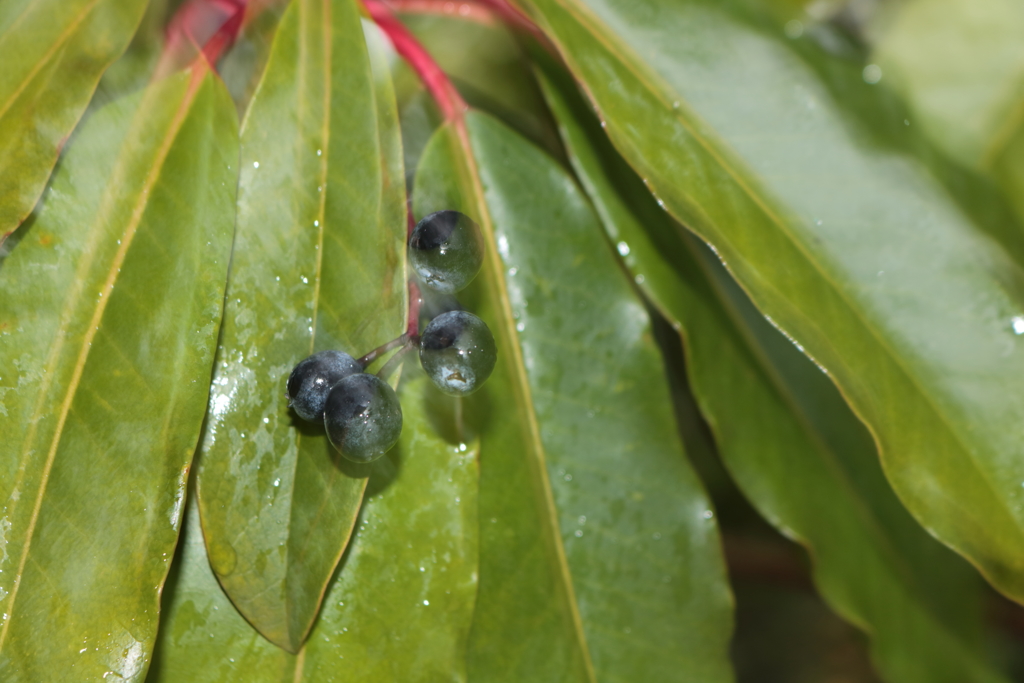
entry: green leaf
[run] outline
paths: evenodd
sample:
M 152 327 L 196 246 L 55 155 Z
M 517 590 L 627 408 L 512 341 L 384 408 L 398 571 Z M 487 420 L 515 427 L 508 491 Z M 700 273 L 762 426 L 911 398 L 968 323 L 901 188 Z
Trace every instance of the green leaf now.
M 55 164 L 63 143 L 83 113 L 104 70 L 125 50 L 146 8 L 146 0 L 5 0 L 0 6 L 0 107 L 0 241 L 28 215 L 37 201 Z
M 218 71 L 222 76 L 241 114 L 247 109 L 262 77 L 269 59 L 274 37 L 281 18 L 289 3 L 285 0 L 265 0 L 261 2 L 252 2 L 246 9 L 246 18 L 233 45 L 218 64 Z
M 881 67 L 884 83 L 903 94 L 913 114 L 906 121 L 919 126 L 946 152 L 969 166 L 987 171 L 994 176 L 1015 206 L 1019 216 L 1024 216 L 1024 42 L 1020 38 L 1024 29 L 1024 6 L 1012 0 L 977 0 L 965 3 L 946 0 L 915 0 L 895 7 L 893 16 L 874 48 L 872 59 Z
M 0 269 L 0 449 L 0 676 L 4 681 L 99 680 L 109 674 L 140 681 L 145 671 L 156 632 L 160 592 L 176 544 L 187 475 L 203 417 L 221 314 L 233 224 L 238 153 L 236 117 L 223 84 L 201 66 L 98 111 L 83 129 L 55 177 L 41 211 Z
M 912 0 L 899 6 L 892 19 L 881 31 L 881 38 L 874 47 L 872 58 L 882 69 L 883 82 L 904 94 L 914 115 L 911 124 L 922 126 L 943 149 L 964 163 L 974 166 L 986 166 L 1002 149 L 1007 141 L 1024 123 L 1024 7 L 1014 0 L 974 0 L 967 2 L 952 0 Z
M 490 325 L 499 347 L 498 365 L 487 384 L 466 403 L 467 426 L 481 437 L 481 587 L 468 652 L 470 679 L 492 681 L 689 680 L 730 681 L 726 652 L 732 617 L 716 525 L 707 498 L 686 460 L 672 414 L 671 401 L 647 313 L 602 238 L 597 218 L 572 179 L 549 157 L 488 116 L 471 112 L 465 121 L 443 126 L 426 148 L 416 178 L 414 201 L 417 215 L 452 207 L 473 216 L 482 226 L 488 248 L 484 268 L 463 302 Z
M 386 456 L 375 463 L 358 527 L 311 635 L 296 657 L 267 642 L 238 614 L 219 587 L 208 560 L 194 506 L 190 505 L 187 527 L 164 602 L 164 615 L 149 683 L 217 683 L 228 680 L 330 683 L 334 681 L 465 681 L 465 650 L 477 587 L 477 526 L 478 447 L 450 444 L 438 436 L 431 408 L 439 398 L 420 372 L 414 380 L 403 379 L 400 393 L 405 417 L 401 442 Z
M 1024 273 L 1007 252 L 1022 253 L 1017 226 L 974 223 L 921 162 L 898 147 L 889 110 L 861 76 L 859 64 L 842 63 L 808 47 L 800 55 L 788 46 L 780 31 L 732 8 L 732 3 L 601 0 L 529 0 L 538 20 L 557 44 L 603 118 L 612 141 L 670 212 L 711 244 L 756 304 L 826 369 L 877 439 L 885 472 L 904 503 L 929 531 L 970 559 L 998 589 L 1024 601 L 1024 465 L 1019 455 L 1024 414 L 1024 347 L 1014 330 L 1024 325 Z M 985 231 L 1001 232 L 998 244 Z
M 816 585 L 836 612 L 871 634 L 877 667 L 890 681 L 1003 681 L 985 664 L 981 646 L 980 581 L 968 565 L 932 538 L 906 513 L 884 478 L 871 437 L 824 374 L 759 314 L 714 256 L 661 210 L 638 178 L 615 151 L 571 81 L 549 68 L 540 81 L 560 125 L 573 165 L 630 270 L 645 293 L 686 338 L 688 376 L 701 408 L 713 430 L 723 459 L 739 486 L 764 516 L 783 533 L 806 546 L 814 562 Z
M 99 82 L 85 115 L 110 102 L 143 89 L 154 76 L 164 47 L 165 37 L 165 27 L 171 20 L 177 7 L 181 5 L 184 0 L 148 0 L 145 12 L 137 29 L 125 52 L 105 70 Z
M 308 633 L 355 522 L 369 470 L 343 460 L 327 441 L 322 425 L 305 424 L 288 408 L 284 385 L 294 365 L 313 352 L 337 348 L 357 358 L 401 334 L 405 327 L 405 196 L 398 121 L 387 68 L 375 39 L 369 57 L 359 15 L 351 0 L 295 0 L 281 19 L 268 65 L 243 126 L 237 226 L 225 317 L 198 476 L 199 505 L 213 569 L 238 609 L 267 639 L 295 653 Z

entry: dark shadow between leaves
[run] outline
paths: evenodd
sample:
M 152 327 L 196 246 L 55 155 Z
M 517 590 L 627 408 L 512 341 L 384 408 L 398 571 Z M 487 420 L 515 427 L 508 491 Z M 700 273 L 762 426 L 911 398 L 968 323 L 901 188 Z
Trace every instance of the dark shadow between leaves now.
M 5 235 L 0 234 L 0 269 L 2 269 L 6 259 L 13 251 L 20 241 L 25 238 L 32 229 L 36 222 L 42 205 L 42 199 L 40 199 L 36 207 L 29 215 L 19 226 L 9 233 Z

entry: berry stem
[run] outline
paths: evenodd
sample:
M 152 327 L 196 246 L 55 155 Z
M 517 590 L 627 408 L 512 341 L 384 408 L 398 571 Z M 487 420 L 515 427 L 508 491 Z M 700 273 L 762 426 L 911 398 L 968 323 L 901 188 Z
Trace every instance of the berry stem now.
M 441 68 L 432 57 L 407 29 L 394 17 L 386 4 L 379 0 L 362 0 L 371 17 L 390 39 L 397 53 L 407 61 L 420 78 L 440 109 L 445 121 L 461 120 L 468 106 Z
M 357 360 L 364 369 L 390 350 L 410 343 L 418 344 L 419 313 L 421 302 L 420 290 L 417 284 L 409 280 L 409 308 L 407 330 L 404 334 L 376 348 Z
M 387 381 L 388 379 L 402 362 L 405 355 L 410 351 L 418 347 L 419 340 L 418 337 L 406 339 L 404 344 L 385 364 L 378 372 L 377 375 L 381 380 Z
M 382 355 L 395 348 L 406 344 L 410 338 L 408 334 L 405 334 L 384 344 L 371 351 L 356 361 L 361 364 L 364 369 L 371 364 Z
M 419 286 L 414 280 L 410 279 L 408 283 L 409 297 L 406 338 L 411 338 L 418 337 L 420 310 L 422 302 L 422 298 Z

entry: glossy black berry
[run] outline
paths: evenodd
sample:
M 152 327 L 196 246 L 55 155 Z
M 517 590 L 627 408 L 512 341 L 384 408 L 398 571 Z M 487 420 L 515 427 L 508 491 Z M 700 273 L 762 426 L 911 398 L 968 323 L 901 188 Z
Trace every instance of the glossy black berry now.
M 314 421 L 323 419 L 325 403 L 332 387 L 344 378 L 363 371 L 363 367 L 352 357 L 342 352 L 329 350 L 316 353 L 297 364 L 290 376 L 287 385 L 287 395 L 290 405 L 300 417 L 306 420 Z
M 429 214 L 418 223 L 409 239 L 408 260 L 425 286 L 447 293 L 457 292 L 469 284 L 479 272 L 483 259 L 484 247 L 479 228 L 473 220 L 458 211 L 448 210 Z
M 333 445 L 349 460 L 362 463 L 370 462 L 380 457 L 396 444 L 401 433 L 403 418 L 399 400 L 393 389 L 376 375 L 366 374 L 353 374 L 338 383 L 331 389 L 325 408 L 324 421 L 328 437 Z
M 425 371 L 439 389 L 448 395 L 461 396 L 470 394 L 482 386 L 493 370 L 498 355 L 494 339 L 487 325 L 478 317 L 466 311 L 451 311 L 434 318 L 425 329 L 420 340 L 420 360 Z

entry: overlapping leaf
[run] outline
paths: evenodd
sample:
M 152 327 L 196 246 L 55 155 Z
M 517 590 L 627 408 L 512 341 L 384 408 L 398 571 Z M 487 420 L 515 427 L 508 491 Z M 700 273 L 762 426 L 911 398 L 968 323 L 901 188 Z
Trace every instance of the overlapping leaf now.
M 702 410 L 715 433 L 722 458 L 749 499 L 782 532 L 806 545 L 816 565 L 816 584 L 836 611 L 874 636 L 874 657 L 880 670 L 891 681 L 993 681 L 1002 679 L 985 664 L 979 639 L 981 629 L 979 578 L 963 561 L 930 537 L 904 510 L 881 473 L 872 439 L 824 374 L 764 320 L 710 252 L 680 230 L 613 149 L 572 83 L 550 68 L 541 83 L 560 123 L 573 165 L 601 215 L 607 231 L 643 290 L 687 338 L 688 375 Z
M 148 664 L 157 624 L 160 591 L 176 544 L 187 475 L 204 413 L 222 307 L 233 225 L 238 151 L 236 117 L 223 84 L 201 66 L 96 112 L 57 173 L 37 220 L 19 229 L 20 242 L 0 268 L 0 584 L 0 677 L 5 681 L 97 680 L 113 675 L 140 681 Z
M 829 372 L 878 440 L 885 472 L 908 509 L 931 531 L 967 557 L 1004 593 L 1024 601 L 1024 461 L 1019 457 L 1024 411 L 1024 347 L 1016 331 L 1024 328 L 1024 272 L 1008 253 L 1021 253 L 1019 230 L 1011 225 L 989 226 L 971 219 L 922 163 L 899 148 L 889 133 L 891 115 L 861 78 L 859 65 L 842 64 L 807 47 L 801 55 L 788 46 L 781 31 L 736 8 L 733 3 L 648 0 L 530 0 L 526 3 L 557 44 L 599 111 L 614 143 L 670 211 L 712 244 L 757 305 L 803 345 Z M 845 109 L 836 98 L 858 103 Z
M 403 435 L 395 449 L 374 465 L 358 528 L 337 575 L 329 587 L 318 622 L 297 655 L 289 654 L 262 638 L 236 611 L 219 587 L 205 550 L 195 506 L 190 504 L 184 539 L 168 589 L 156 656 L 149 683 L 218 683 L 222 681 L 339 683 L 345 681 L 465 681 L 465 645 L 472 617 L 477 583 L 477 525 L 478 451 L 474 445 L 448 443 L 438 435 L 437 396 L 420 372 L 417 379 L 404 379 L 400 391 L 404 415 Z
M 287 0 L 251 0 L 245 9 L 245 20 L 234 43 L 229 51 L 219 63 L 218 68 L 240 111 L 244 113 L 248 106 L 262 77 L 269 58 L 274 36 L 282 15 L 289 4 Z
M 37 201 L 56 161 L 61 146 L 84 111 L 103 72 L 126 48 L 146 8 L 146 0 L 8 0 L 0 4 L 0 171 L 0 241 L 26 217 Z
M 443 208 L 458 208 L 482 224 L 488 249 L 484 270 L 463 301 L 489 324 L 498 342 L 499 363 L 488 383 L 466 403 L 467 427 L 481 438 L 481 555 L 480 588 L 468 655 L 471 681 L 718 680 L 731 679 L 725 651 L 732 621 L 715 520 L 705 495 L 687 463 L 672 416 L 671 402 L 647 313 L 602 240 L 597 218 L 572 179 L 550 158 L 489 116 L 471 112 L 465 121 L 445 125 L 428 145 L 417 173 L 413 202 L 418 216 Z
M 312 352 L 334 348 L 358 357 L 399 335 L 405 327 L 405 196 L 397 116 L 387 68 L 378 49 L 368 56 L 359 14 L 352 0 L 295 0 L 281 19 L 267 68 L 244 122 L 237 227 L 225 317 L 198 479 L 199 504 L 212 567 L 237 608 L 266 638 L 295 653 L 309 630 L 355 522 L 369 470 L 341 459 L 326 439 L 322 425 L 306 424 L 288 409 L 284 385 L 294 365 Z

